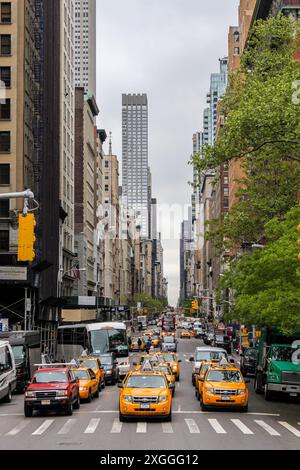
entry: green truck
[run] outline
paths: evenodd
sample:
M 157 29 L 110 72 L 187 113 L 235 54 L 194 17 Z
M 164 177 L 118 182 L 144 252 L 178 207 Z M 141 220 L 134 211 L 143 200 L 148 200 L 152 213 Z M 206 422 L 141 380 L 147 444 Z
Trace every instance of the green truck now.
M 300 399 L 300 333 L 290 336 L 284 336 L 277 328 L 267 328 L 262 330 L 258 346 L 258 351 L 256 372 L 254 385 L 256 393 L 263 393 L 267 401 L 278 395 L 283 394 L 291 397 Z

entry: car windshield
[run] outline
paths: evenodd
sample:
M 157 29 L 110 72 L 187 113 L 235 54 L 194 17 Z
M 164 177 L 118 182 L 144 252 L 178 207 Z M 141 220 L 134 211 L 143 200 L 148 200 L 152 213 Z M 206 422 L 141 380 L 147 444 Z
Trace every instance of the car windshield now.
M 98 364 L 96 360 L 82 360 L 84 361 L 80 361 L 81 365 L 84 367 L 93 368 L 91 369 L 98 368 Z
M 242 377 L 240 372 L 238 371 L 226 370 L 213 370 L 209 371 L 206 377 L 206 380 L 210 382 L 228 382 L 241 383 L 242 381 Z
M 107 356 L 100 356 L 100 360 L 102 365 L 111 365 L 113 361 L 111 357 Z
M 65 372 L 54 371 L 50 371 L 48 372 L 37 372 L 34 377 L 33 379 L 33 383 L 41 384 L 52 383 L 66 383 L 69 381 Z
M 162 389 L 166 388 L 166 384 L 165 380 L 163 376 L 149 375 L 132 375 L 128 380 L 126 386 L 126 388 L 157 388 Z
M 177 359 L 176 358 L 173 354 L 165 354 L 163 357 L 166 362 L 176 362 Z
M 88 372 L 85 370 L 78 370 L 74 371 L 75 376 L 80 380 L 80 379 L 83 380 L 88 380 L 90 378 Z
M 291 362 L 293 358 L 294 360 L 295 358 L 295 353 L 298 352 L 298 359 L 300 355 L 300 349 L 296 349 L 289 346 L 273 346 L 271 352 L 270 356 L 273 361 L 278 361 Z
M 204 361 L 219 360 L 223 357 L 226 357 L 226 354 L 224 352 L 220 351 L 197 351 L 195 355 L 195 361 L 199 362 L 200 361 Z

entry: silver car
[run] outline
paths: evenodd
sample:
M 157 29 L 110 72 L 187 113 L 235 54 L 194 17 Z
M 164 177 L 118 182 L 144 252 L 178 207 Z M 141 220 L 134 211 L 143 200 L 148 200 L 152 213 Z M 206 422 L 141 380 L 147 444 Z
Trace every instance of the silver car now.
M 161 344 L 161 351 L 164 352 L 177 352 L 177 342 L 174 336 L 165 336 Z
M 197 347 L 194 354 L 190 359 L 191 362 L 193 362 L 192 382 L 194 386 L 196 382 L 195 377 L 199 372 L 203 361 L 219 361 L 225 357 L 229 362 L 234 363 L 234 360 L 228 358 L 228 354 L 226 350 L 222 348 L 213 347 L 207 346 L 202 347 Z

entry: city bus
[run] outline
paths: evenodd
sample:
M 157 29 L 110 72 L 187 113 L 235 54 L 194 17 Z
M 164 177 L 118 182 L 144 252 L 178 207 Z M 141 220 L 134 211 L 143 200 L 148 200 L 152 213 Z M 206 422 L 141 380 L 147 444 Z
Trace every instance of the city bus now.
M 130 369 L 128 340 L 127 335 L 127 327 L 125 323 L 113 322 L 100 322 L 96 323 L 92 323 L 61 326 L 58 328 L 57 351 L 56 357 L 58 362 L 69 362 L 73 359 L 79 358 L 84 352 L 88 355 L 92 356 L 96 356 L 107 353 L 113 353 L 118 362 L 119 374 L 121 377 L 126 375 Z

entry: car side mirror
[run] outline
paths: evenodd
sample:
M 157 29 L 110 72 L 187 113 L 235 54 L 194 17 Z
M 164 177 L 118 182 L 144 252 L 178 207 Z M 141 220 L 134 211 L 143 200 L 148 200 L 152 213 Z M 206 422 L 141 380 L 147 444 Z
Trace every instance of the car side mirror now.
M 180 359 L 176 362 L 181 363 L 183 361 Z
M 173 390 L 174 388 L 175 390 L 175 384 L 171 383 L 169 383 L 169 389 Z
M 123 382 L 118 382 L 118 388 L 123 389 L 124 387 Z
M 189 361 L 192 362 L 194 362 L 194 357 L 190 357 Z
M 235 364 L 235 362 L 233 358 L 232 357 L 229 361 L 230 363 Z

